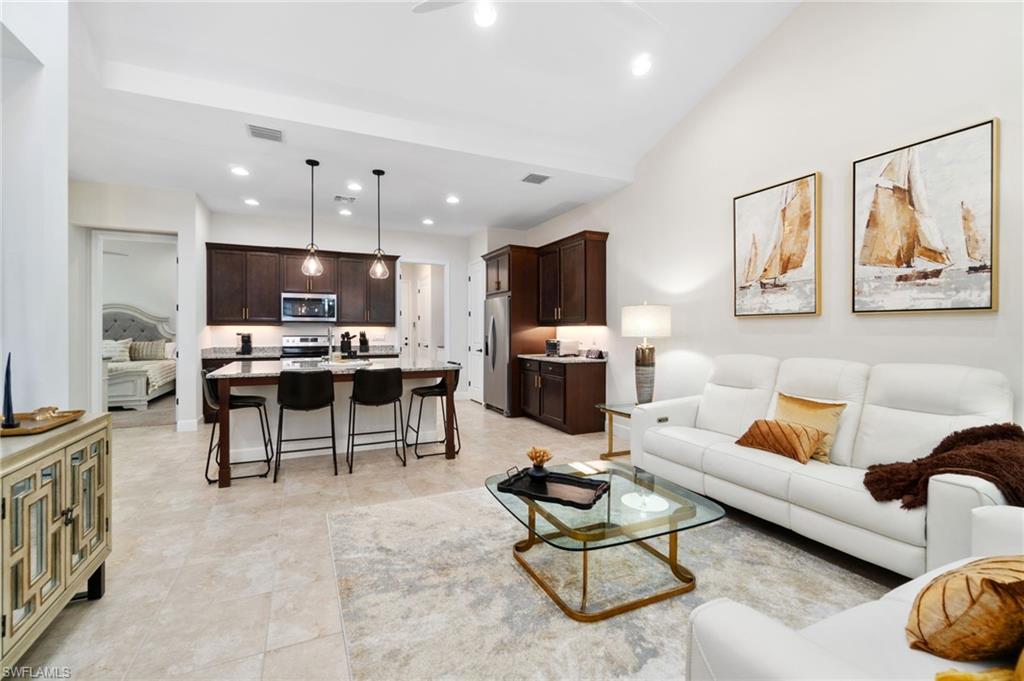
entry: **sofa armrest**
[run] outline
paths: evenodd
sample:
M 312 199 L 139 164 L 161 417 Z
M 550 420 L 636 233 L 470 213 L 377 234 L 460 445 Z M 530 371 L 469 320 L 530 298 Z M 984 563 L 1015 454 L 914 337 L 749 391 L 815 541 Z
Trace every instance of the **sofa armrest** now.
M 943 474 L 932 477 L 929 482 L 926 526 L 927 544 L 927 569 L 929 570 L 972 555 L 971 536 L 972 509 L 982 506 L 1000 506 L 1006 504 L 1005 498 L 993 483 L 975 476 L 955 474 Z
M 710 601 L 694 609 L 689 618 L 689 636 L 686 680 L 691 681 L 739 680 L 776 681 L 796 679 L 811 679 L 819 681 L 834 679 L 867 679 L 868 674 L 851 666 L 827 650 L 777 621 L 741 604 L 725 598 Z
M 694 426 L 701 397 L 697 395 L 637 405 L 632 411 L 630 418 L 631 464 L 642 467 L 643 456 L 642 443 L 644 432 L 652 426 L 663 425 Z
M 1024 554 L 1024 508 L 1011 506 L 984 506 L 971 509 L 972 523 L 971 550 L 973 556 L 987 556 L 1020 555 Z

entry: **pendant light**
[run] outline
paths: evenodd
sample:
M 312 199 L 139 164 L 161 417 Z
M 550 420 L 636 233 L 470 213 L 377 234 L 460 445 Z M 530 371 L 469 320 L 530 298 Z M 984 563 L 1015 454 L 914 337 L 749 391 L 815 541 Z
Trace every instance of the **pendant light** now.
M 319 165 L 319 161 L 312 159 L 307 159 L 306 164 L 310 166 L 311 176 L 311 234 L 310 241 L 307 247 L 308 253 L 301 267 L 302 273 L 307 276 L 316 277 L 322 275 L 324 268 L 317 254 L 317 248 L 314 238 L 314 214 L 315 210 L 314 197 L 314 176 L 315 168 Z
M 375 169 L 371 172 L 377 177 L 377 228 L 378 244 L 377 249 L 373 252 L 375 257 L 369 271 L 369 276 L 374 279 L 387 279 L 390 273 L 384 259 L 384 252 L 381 248 L 380 243 L 381 228 L 380 209 L 380 179 L 386 172 L 380 169 Z

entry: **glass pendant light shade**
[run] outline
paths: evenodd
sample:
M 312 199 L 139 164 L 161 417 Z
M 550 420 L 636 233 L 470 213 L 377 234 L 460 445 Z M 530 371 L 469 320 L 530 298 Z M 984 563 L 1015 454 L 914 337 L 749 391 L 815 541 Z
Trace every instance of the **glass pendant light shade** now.
M 390 273 L 383 256 L 384 256 L 383 251 L 378 249 L 374 252 L 375 258 L 369 270 L 369 276 L 374 279 L 387 279 Z
M 311 244 L 308 250 L 308 253 L 300 269 L 304 275 L 313 277 L 323 275 L 324 267 L 317 254 L 315 246 Z

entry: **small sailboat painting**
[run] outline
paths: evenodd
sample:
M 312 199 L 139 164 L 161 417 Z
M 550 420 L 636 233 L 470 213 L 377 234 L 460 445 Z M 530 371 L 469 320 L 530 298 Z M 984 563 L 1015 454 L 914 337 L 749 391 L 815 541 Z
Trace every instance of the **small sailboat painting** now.
M 816 173 L 734 198 L 734 262 L 735 278 L 734 313 L 737 317 L 771 315 L 816 314 L 819 308 L 818 288 L 818 177 Z
M 993 209 L 995 120 L 854 162 L 854 253 L 853 312 L 887 312 L 920 310 L 993 309 L 992 248 L 994 228 Z

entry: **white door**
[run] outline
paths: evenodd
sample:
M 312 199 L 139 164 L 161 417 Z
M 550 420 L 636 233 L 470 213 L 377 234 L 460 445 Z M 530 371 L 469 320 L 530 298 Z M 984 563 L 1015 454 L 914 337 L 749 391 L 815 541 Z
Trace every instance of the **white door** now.
M 422 272 L 416 283 L 416 315 L 415 327 L 416 349 L 416 366 L 426 366 L 433 363 L 435 351 L 431 342 L 432 311 L 431 300 L 431 282 L 429 268 L 421 268 Z
M 399 351 L 402 359 L 411 362 L 415 362 L 416 356 L 412 351 L 415 347 L 414 331 L 415 309 L 416 302 L 415 291 L 415 268 L 403 267 L 401 282 L 400 327 Z
M 483 311 L 485 295 L 485 263 L 479 259 L 469 264 L 468 299 L 469 304 L 468 317 L 468 383 L 467 388 L 469 399 L 483 404 L 483 368 L 484 358 L 483 347 L 484 315 Z

